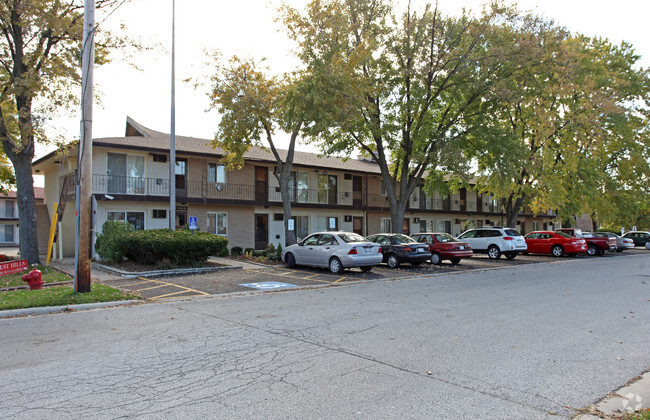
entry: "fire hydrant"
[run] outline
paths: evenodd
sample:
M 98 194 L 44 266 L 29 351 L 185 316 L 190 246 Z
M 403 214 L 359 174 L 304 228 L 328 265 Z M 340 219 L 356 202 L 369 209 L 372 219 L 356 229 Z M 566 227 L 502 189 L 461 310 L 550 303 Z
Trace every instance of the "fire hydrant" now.
M 22 277 L 22 280 L 28 282 L 26 283 L 30 286 L 30 290 L 38 290 L 42 289 L 42 284 L 45 284 L 42 280 L 42 275 L 41 271 L 37 269 L 33 269 L 32 271 Z

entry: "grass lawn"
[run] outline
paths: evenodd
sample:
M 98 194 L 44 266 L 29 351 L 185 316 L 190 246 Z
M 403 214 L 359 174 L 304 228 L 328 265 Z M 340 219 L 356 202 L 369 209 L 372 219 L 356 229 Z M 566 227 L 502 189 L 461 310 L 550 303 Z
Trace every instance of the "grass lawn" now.
M 104 285 L 95 283 L 91 285 L 91 292 L 85 293 L 76 293 L 72 286 L 55 286 L 43 288 L 42 290 L 18 290 L 14 291 L 0 292 L 0 310 L 5 310 L 38 307 L 53 306 L 61 306 L 75 304 L 105 302 L 124 300 L 140 299 L 138 296 L 132 295 Z
M 72 280 L 72 278 L 65 274 L 51 268 L 46 272 L 45 266 L 39 265 L 35 267 L 28 267 L 28 269 L 21 272 L 0 277 L 0 288 L 14 287 L 19 286 L 26 286 L 28 283 L 22 280 L 22 276 L 28 273 L 35 268 L 36 268 L 42 272 L 42 279 L 44 283 L 54 283 L 68 281 Z

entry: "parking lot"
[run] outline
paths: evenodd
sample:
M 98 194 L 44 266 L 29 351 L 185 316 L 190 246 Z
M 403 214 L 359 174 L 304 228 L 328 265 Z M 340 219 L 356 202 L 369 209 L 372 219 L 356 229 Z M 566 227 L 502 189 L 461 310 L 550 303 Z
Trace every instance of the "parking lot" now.
M 586 259 L 621 258 L 635 254 L 650 254 L 649 251 L 640 248 L 620 253 L 608 253 L 600 257 L 579 256 L 574 258 L 568 257 L 557 258 L 544 255 L 519 255 L 513 260 L 502 259 L 492 260 L 485 255 L 478 254 L 454 266 L 446 260 L 440 265 L 424 264 L 416 268 L 408 264 L 403 264 L 397 269 L 392 269 L 383 264 L 374 268 L 371 272 L 364 273 L 359 269 L 348 269 L 341 275 L 332 274 L 326 269 L 300 267 L 295 269 L 289 269 L 284 266 L 262 266 L 252 269 L 228 269 L 207 273 L 157 277 L 141 277 L 106 281 L 108 285 L 137 294 L 146 299 L 172 299 L 242 292 L 250 292 L 254 290 L 271 291 L 296 288 L 347 284 L 357 282 L 391 280 L 432 275 L 443 275 L 449 273 L 486 269 L 494 269 L 529 264 L 569 263 L 573 261 L 582 261 Z

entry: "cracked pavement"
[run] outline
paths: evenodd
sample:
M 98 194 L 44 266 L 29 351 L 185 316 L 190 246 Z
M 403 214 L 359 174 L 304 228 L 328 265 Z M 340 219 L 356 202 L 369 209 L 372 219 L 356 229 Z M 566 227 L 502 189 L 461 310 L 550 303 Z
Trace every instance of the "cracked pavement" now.
M 647 277 L 650 261 L 647 255 L 631 255 L 624 258 L 577 260 L 545 265 L 528 265 L 493 271 L 470 272 L 328 288 L 228 296 L 0 320 L 3 355 L 0 365 L 0 417 L 17 419 L 122 418 L 500 418 L 568 418 L 650 367 L 650 285 Z

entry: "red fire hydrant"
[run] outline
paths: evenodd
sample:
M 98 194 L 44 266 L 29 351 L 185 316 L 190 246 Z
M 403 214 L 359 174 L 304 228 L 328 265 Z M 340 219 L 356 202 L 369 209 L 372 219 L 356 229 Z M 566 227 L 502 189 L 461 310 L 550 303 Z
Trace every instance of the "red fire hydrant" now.
M 30 286 L 30 290 L 38 290 L 42 289 L 42 284 L 45 284 L 42 280 L 42 272 L 37 269 L 33 269 L 32 271 L 22 277 L 22 280 L 28 282 L 26 283 Z

